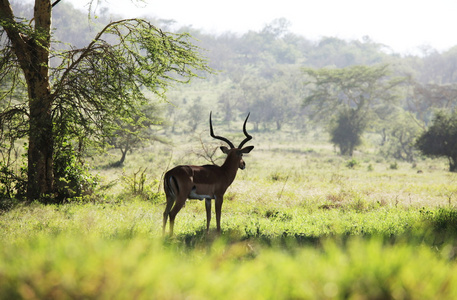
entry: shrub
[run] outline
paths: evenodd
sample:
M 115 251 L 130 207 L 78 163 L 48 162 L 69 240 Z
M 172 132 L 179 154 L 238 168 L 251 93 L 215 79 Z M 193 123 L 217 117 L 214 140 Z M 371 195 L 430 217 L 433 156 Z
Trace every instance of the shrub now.
M 360 165 L 358 161 L 356 159 L 352 159 L 348 161 L 347 160 L 346 167 L 352 169 L 353 169 Z
M 432 125 L 417 139 L 416 146 L 424 155 L 434 157 L 447 157 L 449 161 L 449 170 L 452 172 L 457 172 L 457 151 L 454 150 L 457 149 L 457 110 L 450 113 L 443 111 L 437 113 L 434 117 Z
M 121 178 L 125 189 L 124 194 L 129 194 L 134 196 L 139 197 L 144 200 L 148 200 L 154 203 L 160 202 L 162 198 L 162 195 L 159 191 L 159 181 L 155 179 L 149 182 L 147 178 L 147 168 L 142 169 L 141 167 L 136 171 L 129 175 L 124 172 Z

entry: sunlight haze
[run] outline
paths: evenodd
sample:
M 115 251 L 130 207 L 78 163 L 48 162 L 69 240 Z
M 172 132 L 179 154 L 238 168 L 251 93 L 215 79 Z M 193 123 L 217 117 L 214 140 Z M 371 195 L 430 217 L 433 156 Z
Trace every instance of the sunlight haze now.
M 156 0 L 138 1 L 116 1 L 102 0 L 97 8 L 108 7 L 110 12 L 127 17 L 152 17 L 175 20 L 179 26 L 190 26 L 208 33 L 218 34 L 228 32 L 243 34 L 250 30 L 259 31 L 276 18 L 285 18 L 291 23 L 290 30 L 311 40 L 316 40 L 329 36 L 352 40 L 361 39 L 365 36 L 376 42 L 384 44 L 394 51 L 405 54 L 418 52 L 420 47 L 429 47 L 442 51 L 446 50 L 457 44 L 457 35 L 453 32 L 456 25 L 457 1 L 453 0 L 422 1 L 406 0 L 369 1 L 357 0 L 342 1 L 338 0 L 304 1 L 289 0 L 279 1 L 266 1 L 252 0 L 248 1 L 234 0 L 227 2 L 204 0 L 187 1 L 181 0 L 160 1 Z M 76 7 L 83 8 L 86 1 L 76 0 L 70 0 Z

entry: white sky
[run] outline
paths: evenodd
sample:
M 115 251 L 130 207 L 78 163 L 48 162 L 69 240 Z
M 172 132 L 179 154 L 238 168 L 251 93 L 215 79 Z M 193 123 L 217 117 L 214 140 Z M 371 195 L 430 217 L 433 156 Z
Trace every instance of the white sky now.
M 250 30 L 258 31 L 275 19 L 283 17 L 291 22 L 291 31 L 312 40 L 316 40 L 322 37 L 330 36 L 345 39 L 360 39 L 364 36 L 369 36 L 373 41 L 384 44 L 390 47 L 396 52 L 400 52 L 404 54 L 417 52 L 418 46 L 429 46 L 443 52 L 457 44 L 457 0 L 302 0 L 232 0 L 228 1 L 208 0 L 146 0 L 137 2 L 130 0 L 100 0 L 101 5 L 107 5 L 113 13 L 120 14 L 126 17 L 136 17 L 149 16 L 165 19 L 173 19 L 180 25 L 190 25 L 196 29 L 201 29 L 208 33 L 220 33 L 225 32 L 244 33 Z M 82 7 L 88 0 L 62 0 L 71 2 L 78 7 Z

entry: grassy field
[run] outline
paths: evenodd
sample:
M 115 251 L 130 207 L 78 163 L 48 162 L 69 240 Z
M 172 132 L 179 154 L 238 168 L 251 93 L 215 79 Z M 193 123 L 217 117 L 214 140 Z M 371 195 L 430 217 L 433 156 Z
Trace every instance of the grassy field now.
M 252 143 L 256 147 L 245 159 L 248 169 L 241 171 L 227 193 L 222 211 L 222 235 L 206 234 L 204 203 L 190 200 L 176 218 L 175 237 L 162 237 L 161 225 L 165 199 L 161 189 L 161 175 L 171 166 L 189 163 L 202 164 L 207 163 L 196 155 L 202 151 L 197 136 L 177 137 L 186 142 L 174 146 L 156 145 L 136 152 L 128 157 L 124 168 L 113 169 L 106 166 L 117 158 L 117 153 L 112 152 L 93 159 L 94 171 L 100 175 L 103 195 L 87 200 L 59 206 L 35 204 L 17 206 L 0 214 L 0 299 L 327 299 L 455 299 L 457 295 L 457 175 L 447 172 L 446 160 L 420 160 L 413 165 L 382 159 L 368 145 L 351 159 L 338 156 L 331 146 L 323 142 L 308 143 L 307 138 L 286 131 L 279 138 L 269 133 L 257 133 Z

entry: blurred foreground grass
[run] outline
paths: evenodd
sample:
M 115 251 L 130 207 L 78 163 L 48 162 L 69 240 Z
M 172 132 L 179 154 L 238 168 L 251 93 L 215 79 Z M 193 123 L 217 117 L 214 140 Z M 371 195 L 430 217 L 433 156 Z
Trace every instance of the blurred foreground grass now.
M 425 245 L 409 245 L 402 243 L 388 246 L 377 239 L 352 238 L 343 245 L 331 240 L 324 241 L 320 247 L 304 246 L 296 248 L 293 252 L 285 251 L 278 247 L 266 247 L 253 244 L 249 241 L 230 243 L 222 239 L 208 245 L 187 251 L 156 239 L 137 238 L 129 239 L 102 239 L 80 236 L 57 236 L 53 238 L 41 236 L 25 241 L 4 245 L 1 251 L 2 261 L 0 265 L 0 296 L 4 299 L 180 299 L 188 298 L 205 299 L 329 299 L 333 298 L 374 299 L 454 299 L 457 294 L 457 265 L 448 259 L 450 249 L 446 247 L 438 252 Z
M 180 214 L 178 234 L 172 238 L 162 238 L 160 224 L 163 206 L 142 201 L 133 201 L 128 203 L 72 204 L 57 206 L 36 204 L 17 207 L 0 215 L 0 299 L 7 299 L 276 299 L 390 299 L 455 299 L 457 295 L 457 212 L 451 208 L 412 209 L 389 207 L 378 207 L 360 211 L 353 207 L 324 208 L 312 209 L 301 207 L 279 209 L 261 208 L 230 202 L 225 206 L 222 236 L 204 233 L 204 215 L 201 203 L 192 201 Z

